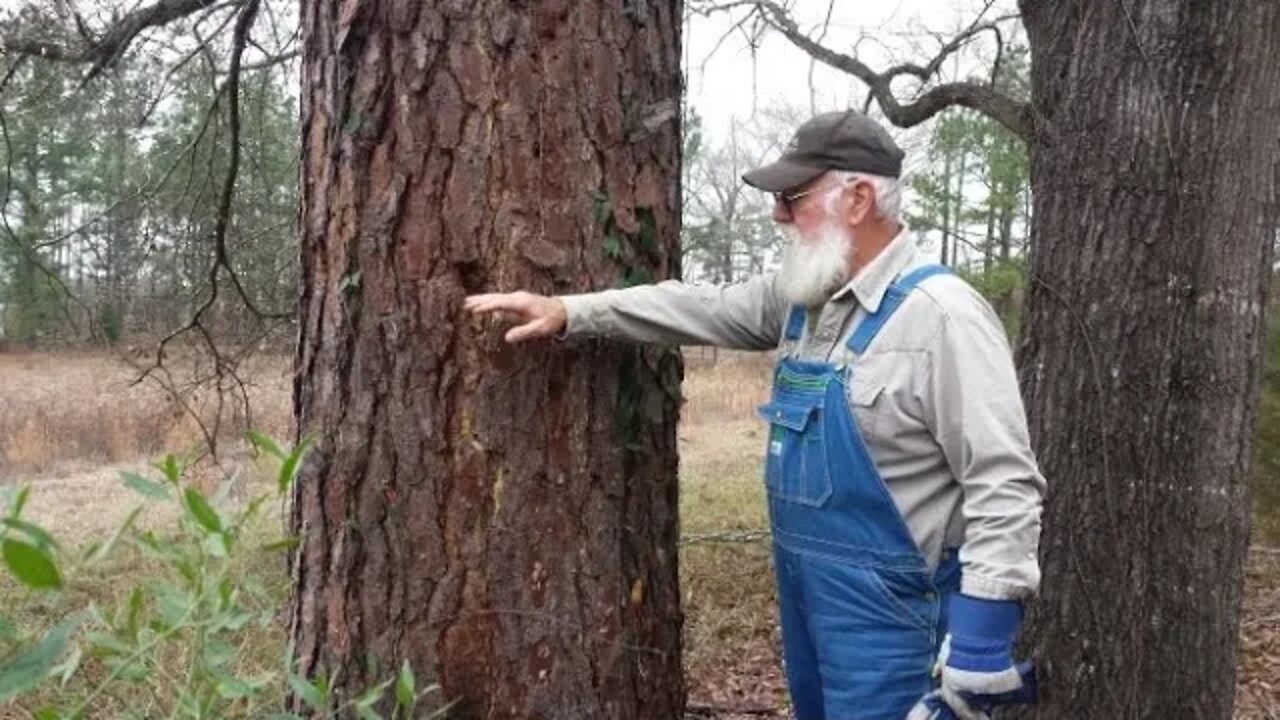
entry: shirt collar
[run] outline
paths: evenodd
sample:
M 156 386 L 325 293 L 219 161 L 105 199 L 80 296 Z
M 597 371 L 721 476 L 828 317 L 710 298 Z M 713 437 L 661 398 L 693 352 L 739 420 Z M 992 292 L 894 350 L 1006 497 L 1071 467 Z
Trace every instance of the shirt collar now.
M 868 264 L 857 272 L 852 280 L 833 295 L 832 300 L 838 300 L 851 293 L 869 314 L 877 312 L 888 286 L 915 260 L 918 252 L 910 232 L 905 225 L 888 245 Z

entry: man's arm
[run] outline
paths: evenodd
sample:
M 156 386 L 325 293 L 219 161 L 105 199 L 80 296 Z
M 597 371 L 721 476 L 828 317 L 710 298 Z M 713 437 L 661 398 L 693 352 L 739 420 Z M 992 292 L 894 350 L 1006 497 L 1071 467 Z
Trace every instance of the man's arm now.
M 965 539 L 960 551 L 962 574 L 960 591 L 949 598 L 948 632 L 941 658 L 940 698 L 963 720 L 987 720 L 988 716 L 970 704 L 1021 688 L 1023 680 L 1011 657 L 1023 616 L 1022 600 L 1036 592 L 1039 582 L 1038 549 L 1042 503 L 1046 485 L 1031 451 L 1024 410 L 1008 343 L 998 318 L 985 299 L 964 282 L 953 277 L 938 281 L 930 293 L 943 311 L 942 321 L 929 353 L 930 367 L 922 394 L 927 420 L 963 493 L 963 512 L 966 523 Z
M 562 296 L 568 315 L 567 334 L 600 336 L 635 341 L 687 345 L 710 345 L 747 350 L 767 350 L 775 347 L 780 338 L 787 308 L 775 287 L 775 275 L 751 277 L 742 283 L 720 286 L 689 285 L 676 281 L 582 295 Z
M 1038 590 L 1040 574 L 1037 556 L 1042 505 L 1046 484 L 1030 447 L 1025 414 L 1009 345 L 1000 321 L 985 299 L 961 280 L 949 279 L 933 293 L 945 316 L 929 352 L 931 364 L 923 394 L 925 418 L 940 445 L 954 476 L 963 487 L 963 512 L 967 524 L 961 558 L 963 566 L 962 593 L 992 600 L 1023 599 Z
M 702 344 L 749 350 L 768 350 L 778 345 L 788 307 L 776 288 L 774 275 L 754 277 L 742 283 L 724 286 L 696 286 L 673 281 L 624 289 L 550 298 L 522 292 L 473 296 L 467 299 L 465 307 L 472 312 L 483 313 L 499 311 L 514 314 L 523 323 L 507 333 L 507 341 L 513 342 L 561 334 L 597 336 L 641 342 L 691 345 Z

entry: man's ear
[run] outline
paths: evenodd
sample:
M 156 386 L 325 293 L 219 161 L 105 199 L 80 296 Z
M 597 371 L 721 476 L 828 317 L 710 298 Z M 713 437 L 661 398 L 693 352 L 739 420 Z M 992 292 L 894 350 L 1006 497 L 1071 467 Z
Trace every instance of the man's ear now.
M 859 226 L 873 214 L 876 200 L 874 186 L 870 183 L 860 179 L 852 182 L 844 188 L 844 194 L 849 204 L 848 221 L 851 226 Z

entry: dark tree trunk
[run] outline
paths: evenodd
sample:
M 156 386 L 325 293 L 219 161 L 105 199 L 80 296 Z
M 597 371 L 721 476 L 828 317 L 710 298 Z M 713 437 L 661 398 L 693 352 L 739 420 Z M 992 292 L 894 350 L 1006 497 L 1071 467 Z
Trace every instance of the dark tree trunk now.
M 1036 717 L 1055 719 L 1227 720 L 1232 713 L 1243 568 L 1248 542 L 1247 472 L 1260 378 L 1280 153 L 1280 3 L 1270 0 L 1219 2 L 1136 0 L 1117 2 L 1022 0 L 1031 49 L 1036 132 L 1031 149 L 1034 214 L 1029 298 L 1019 359 L 1035 444 L 1050 486 L 1043 545 L 1044 593 L 1034 612 L 1031 642 L 1046 674 L 1047 691 Z
M 984 279 L 989 277 L 995 245 L 995 220 L 996 212 L 994 204 L 989 203 L 987 210 L 987 227 L 982 258 L 982 271 Z
M 1006 262 L 1010 260 L 1011 255 L 1012 237 L 1012 227 L 1014 219 L 1014 210 L 1012 204 L 1002 206 L 999 217 L 999 256 L 1001 260 Z M 1017 188 L 1007 188 L 1006 190 L 1011 195 Z
M 948 246 L 951 231 L 952 179 L 952 150 L 947 150 L 944 159 L 943 182 L 944 187 L 943 195 L 940 262 L 944 265 L 948 265 Z
M 333 677 L 343 698 L 388 677 L 408 658 L 422 684 L 440 683 L 428 706 L 457 701 L 450 718 L 678 718 L 683 704 L 677 579 L 676 412 L 681 367 L 677 353 L 594 343 L 504 346 L 501 328 L 465 317 L 460 306 L 467 293 L 523 288 L 545 293 L 584 291 L 638 278 L 679 276 L 679 4 L 668 0 L 423 3 L 401 0 L 304 2 L 303 126 L 300 331 L 295 399 L 299 429 L 318 439 L 297 484 L 292 521 L 303 540 L 295 559 L 291 633 L 301 673 Z

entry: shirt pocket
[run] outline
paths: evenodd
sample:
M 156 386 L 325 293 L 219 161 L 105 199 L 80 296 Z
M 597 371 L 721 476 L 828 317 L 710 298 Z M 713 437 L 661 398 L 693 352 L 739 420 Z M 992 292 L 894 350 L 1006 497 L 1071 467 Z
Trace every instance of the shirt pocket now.
M 921 409 L 913 389 L 919 383 L 920 375 L 927 367 L 927 354 L 910 350 L 881 350 L 852 361 L 850 374 L 847 378 L 846 396 L 864 443 L 880 452 L 910 447 L 918 450 L 919 433 L 927 430 L 921 415 Z
M 882 434 L 889 425 L 886 392 L 888 382 L 886 378 L 872 371 L 872 368 L 855 367 L 847 391 L 847 396 L 858 431 L 864 443 L 877 445 L 883 441 Z

